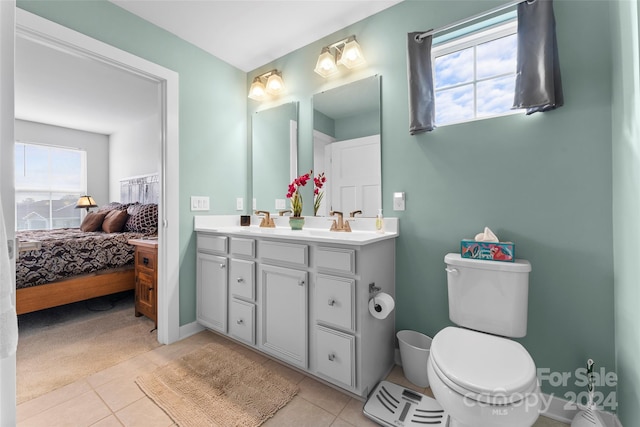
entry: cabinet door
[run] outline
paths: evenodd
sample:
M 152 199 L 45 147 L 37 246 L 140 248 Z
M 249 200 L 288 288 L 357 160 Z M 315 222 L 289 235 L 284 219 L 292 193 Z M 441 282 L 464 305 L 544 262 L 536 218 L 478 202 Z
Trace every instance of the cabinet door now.
M 135 293 L 136 301 L 136 312 L 143 314 L 155 321 L 157 320 L 156 311 L 156 297 L 155 286 L 156 286 L 153 273 L 151 273 L 145 270 L 139 269 L 136 275 L 136 289 Z
M 263 350 L 283 360 L 300 367 L 306 369 L 308 357 L 308 285 L 307 272 L 291 269 L 264 265 L 260 267 L 261 285 L 262 311 L 262 323 L 261 346 Z
M 227 258 L 198 252 L 197 257 L 197 318 L 198 322 L 207 327 L 221 332 L 226 333 L 227 329 Z

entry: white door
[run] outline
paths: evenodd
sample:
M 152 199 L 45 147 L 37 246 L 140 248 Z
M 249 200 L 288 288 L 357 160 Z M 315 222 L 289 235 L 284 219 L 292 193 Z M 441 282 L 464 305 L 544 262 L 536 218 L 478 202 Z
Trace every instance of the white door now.
M 0 1 L 0 196 L 7 237 L 7 241 L 0 241 L 0 245 L 13 245 L 15 225 L 14 214 L 14 109 L 14 27 L 15 1 Z M 16 361 L 15 354 L 0 360 L 0 426 L 16 425 Z M 13 246 L 9 264 L 14 264 L 15 256 L 15 246 Z M 8 285 L 12 288 L 15 281 L 15 271 L 13 267 L 13 278 Z M 15 304 L 15 292 L 8 296 L 13 300 L 12 304 Z
M 327 179 L 330 189 L 330 206 L 331 210 L 341 211 L 346 215 L 350 212 L 357 210 L 362 210 L 362 216 L 369 217 L 375 217 L 382 206 L 381 201 L 381 168 L 380 135 L 375 135 L 360 138 L 330 143 L 331 157 L 331 171 Z

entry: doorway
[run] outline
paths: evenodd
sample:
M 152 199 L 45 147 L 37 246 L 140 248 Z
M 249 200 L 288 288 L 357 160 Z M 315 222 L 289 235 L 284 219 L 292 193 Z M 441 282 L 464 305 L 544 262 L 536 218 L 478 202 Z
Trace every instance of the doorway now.
M 20 9 L 16 9 L 16 37 L 24 37 L 35 42 L 75 55 L 90 61 L 96 61 L 110 67 L 114 67 L 157 84 L 160 102 L 160 172 L 161 194 L 158 209 L 159 226 L 158 233 L 159 248 L 158 257 L 158 341 L 164 344 L 168 344 L 179 339 L 179 302 L 178 298 L 179 242 L 178 211 L 178 167 L 178 77 L 177 73 L 67 28 Z

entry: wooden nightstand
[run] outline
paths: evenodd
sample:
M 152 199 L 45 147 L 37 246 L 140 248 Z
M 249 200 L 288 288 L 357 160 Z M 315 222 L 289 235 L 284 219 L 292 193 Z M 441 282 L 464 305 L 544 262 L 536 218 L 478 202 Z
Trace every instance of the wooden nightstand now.
M 157 255 L 158 241 L 149 239 L 131 239 L 127 242 L 135 246 L 135 315 L 137 317 L 144 315 L 154 321 L 157 328 Z

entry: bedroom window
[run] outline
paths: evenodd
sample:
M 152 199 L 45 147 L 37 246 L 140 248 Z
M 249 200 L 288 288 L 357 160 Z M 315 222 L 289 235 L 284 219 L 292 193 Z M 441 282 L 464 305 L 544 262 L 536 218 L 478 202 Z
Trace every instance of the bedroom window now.
M 436 122 L 438 126 L 517 113 L 519 110 L 512 110 L 516 76 L 517 40 L 517 21 L 513 12 L 482 23 L 434 39 L 433 55 Z M 504 22 L 495 25 L 495 20 Z
M 74 149 L 27 143 L 16 143 L 15 150 L 16 230 L 50 229 L 71 227 L 75 228 L 80 226 L 81 220 L 81 209 L 75 209 L 76 201 L 81 195 L 86 193 L 86 151 Z

